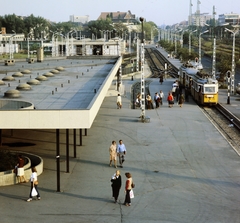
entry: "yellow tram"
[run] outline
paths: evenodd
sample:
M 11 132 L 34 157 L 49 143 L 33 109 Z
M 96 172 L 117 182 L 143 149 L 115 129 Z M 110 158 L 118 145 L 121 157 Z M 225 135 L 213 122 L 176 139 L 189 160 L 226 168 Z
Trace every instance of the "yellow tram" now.
M 189 68 L 181 66 L 179 70 L 179 80 L 182 85 L 186 90 L 188 88 L 191 93 L 192 96 L 197 103 L 201 105 L 216 105 L 218 102 L 218 82 L 217 80 L 213 78 L 211 74 L 206 74 L 201 71 L 197 69 L 192 67 Z

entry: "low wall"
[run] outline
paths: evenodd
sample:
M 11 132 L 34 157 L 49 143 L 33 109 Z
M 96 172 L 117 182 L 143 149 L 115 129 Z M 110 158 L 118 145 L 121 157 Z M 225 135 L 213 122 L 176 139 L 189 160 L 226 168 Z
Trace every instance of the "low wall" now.
M 36 155 L 28 153 L 18 151 L 17 153 L 21 153 L 22 155 L 28 159 L 28 163 L 24 166 L 24 170 L 25 178 L 30 180 L 31 172 L 32 174 L 31 167 L 35 166 L 37 170 L 38 176 L 42 174 L 43 170 L 43 159 L 40 157 Z M 16 174 L 15 175 L 14 170 L 8 170 L 10 171 L 0 172 L 0 186 L 4 186 L 17 184 L 18 182 L 18 180 Z
M 2 100 L 1 98 L 0 103 L 0 110 L 10 110 L 27 109 L 34 109 L 34 105 L 32 103 L 24 101 L 10 100 Z

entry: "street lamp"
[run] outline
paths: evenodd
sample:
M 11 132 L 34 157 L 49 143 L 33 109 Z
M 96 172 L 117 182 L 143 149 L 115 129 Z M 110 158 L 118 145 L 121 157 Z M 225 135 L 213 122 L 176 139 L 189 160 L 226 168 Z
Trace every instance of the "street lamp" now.
M 177 56 L 177 33 L 181 32 L 182 30 L 181 28 L 179 31 L 175 32 L 175 56 Z
M 58 51 L 57 46 L 57 37 L 55 42 L 55 34 L 59 33 L 57 32 L 58 31 L 54 32 L 50 30 L 50 31 L 52 34 L 52 56 L 57 56 L 58 52 L 56 51 Z
M 234 86 L 235 70 L 235 36 L 239 31 L 239 29 L 234 32 L 233 30 L 229 30 L 228 28 L 225 28 L 225 30 L 232 33 L 233 35 L 233 41 L 232 56 L 232 69 L 231 74 L 232 72 L 231 77 L 231 92 L 233 96 L 234 93 Z
M 197 31 L 198 30 L 195 30 L 189 33 L 189 55 L 191 55 L 191 34 Z
M 227 100 L 227 104 L 230 104 L 230 81 L 231 75 L 231 71 L 227 71 L 226 75 L 227 73 L 228 87 Z
M 27 37 L 27 41 L 28 51 L 28 60 L 30 58 L 29 49 L 30 51 L 29 42 L 29 35 L 33 33 L 30 33 L 32 32 L 28 33 Z
M 61 39 L 61 43 L 62 47 L 61 48 L 61 54 L 63 57 L 63 46 L 64 46 L 63 42 L 63 38 L 65 38 L 65 36 L 61 33 L 60 32 Z
M 12 45 L 12 38 L 17 34 L 14 34 L 10 36 L 9 41 L 9 56 L 10 58 L 8 59 L 13 59 L 14 57 L 13 58 Z
M 2 40 L 2 31 L 0 31 L 1 37 L 0 42 L 1 52 L 0 50 L 0 55 L 4 54 L 3 53 Z
M 183 30 L 181 34 L 181 41 L 180 39 L 181 43 L 181 48 L 183 48 L 183 36 L 186 31 L 188 31 L 188 29 L 184 30 Z
M 16 40 L 14 37 L 13 46 L 13 52 L 16 52 L 15 48 Z M 12 31 L 14 34 L 15 37 L 16 35 L 16 33 L 13 29 Z
M 66 56 L 69 56 L 69 50 L 70 52 L 69 48 L 70 49 L 69 45 L 70 47 L 69 39 L 69 35 L 72 31 L 73 33 L 73 30 L 71 30 L 65 35 L 67 36 L 66 43 Z
M 129 33 L 129 53 L 131 53 L 131 30 Z
M 201 35 L 210 31 L 208 30 L 205 31 L 199 34 L 199 56 L 198 65 L 199 69 L 202 69 L 203 68 L 201 62 Z
M 141 49 L 141 117 L 140 115 L 142 122 L 145 122 L 145 88 L 144 71 L 144 39 L 143 24 L 144 18 L 142 17 L 140 17 L 140 21 L 142 25 L 142 32 Z
M 72 30 L 75 31 L 71 33 L 71 56 L 73 56 L 74 45 L 73 44 L 73 34 L 78 32 L 76 30 Z

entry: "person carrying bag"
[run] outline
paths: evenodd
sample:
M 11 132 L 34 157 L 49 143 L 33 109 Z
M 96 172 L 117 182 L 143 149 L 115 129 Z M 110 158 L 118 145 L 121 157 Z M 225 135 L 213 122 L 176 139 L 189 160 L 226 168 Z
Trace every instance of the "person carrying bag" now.
M 29 197 L 27 201 L 28 202 L 32 201 L 32 197 L 38 196 L 37 197 L 38 200 L 42 199 L 40 197 L 40 195 L 38 189 L 38 185 L 37 172 L 36 167 L 32 167 L 32 173 L 30 179 L 31 183 L 31 187 Z

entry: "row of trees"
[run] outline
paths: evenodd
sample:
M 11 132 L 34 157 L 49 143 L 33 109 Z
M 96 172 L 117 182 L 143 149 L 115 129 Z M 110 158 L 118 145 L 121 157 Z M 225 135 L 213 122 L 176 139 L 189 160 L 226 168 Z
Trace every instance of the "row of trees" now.
M 124 24 L 120 22 L 121 23 L 112 23 L 110 16 L 105 20 L 101 20 L 91 21 L 87 24 L 81 24 L 69 22 L 55 23 L 51 22 L 47 20 L 42 17 L 35 17 L 33 14 L 29 16 L 25 17 L 17 16 L 14 14 L 10 15 L 0 16 L 0 27 L 5 27 L 7 33 L 14 33 L 12 32 L 20 33 L 24 33 L 26 39 L 30 32 L 33 39 L 38 39 L 42 38 L 46 39 L 50 39 L 52 35 L 52 32 L 61 32 L 64 36 L 72 30 L 91 33 L 88 35 L 94 34 L 98 38 L 103 37 L 103 32 L 108 31 L 111 35 L 113 37 L 117 36 L 122 37 L 129 33 L 128 27 Z M 144 22 L 144 27 L 145 39 L 151 40 L 151 32 L 153 29 L 153 27 L 157 27 L 155 23 L 151 22 Z M 138 33 L 141 33 L 141 25 L 139 21 L 135 29 L 131 31 Z M 156 36 L 157 32 L 155 29 L 153 34 Z
M 31 37 L 34 39 L 47 38 L 52 35 L 50 31 L 50 30 L 54 32 L 59 31 L 61 31 L 63 34 L 69 32 L 69 31 L 78 27 L 78 24 L 70 23 L 72 22 L 54 23 L 47 20 L 42 17 L 36 17 L 32 14 L 29 16 L 25 17 L 17 16 L 13 14 L 11 15 L 0 16 L 0 27 L 5 27 L 7 33 L 14 33 L 12 32 L 20 33 L 24 33 L 24 34 L 27 39 L 28 34 L 31 33 Z

